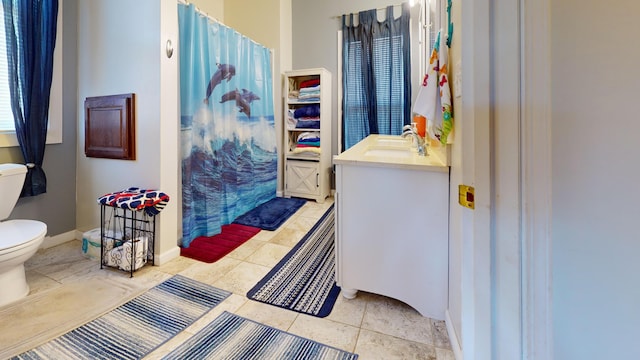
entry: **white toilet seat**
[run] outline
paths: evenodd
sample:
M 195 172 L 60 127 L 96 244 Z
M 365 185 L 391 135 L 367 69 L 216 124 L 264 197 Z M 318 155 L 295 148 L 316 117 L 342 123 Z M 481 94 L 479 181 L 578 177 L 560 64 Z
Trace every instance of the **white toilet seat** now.
M 34 220 L 25 220 L 19 219 L 17 220 L 8 220 L 0 222 L 0 254 L 15 251 L 29 245 L 32 241 L 41 239 L 46 235 L 47 227 L 44 223 Z

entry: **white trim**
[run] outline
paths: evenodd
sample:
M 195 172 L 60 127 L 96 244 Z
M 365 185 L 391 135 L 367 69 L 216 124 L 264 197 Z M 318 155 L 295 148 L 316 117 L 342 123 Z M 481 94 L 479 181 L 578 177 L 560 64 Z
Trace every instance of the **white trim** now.
M 520 124 L 522 116 L 521 105 L 521 30 L 519 1 L 507 0 L 494 0 L 492 8 L 492 45 L 491 64 L 494 71 L 491 79 L 492 107 L 492 180 L 492 266 L 492 359 L 520 359 L 522 355 L 522 339 L 521 335 L 522 319 L 521 228 L 521 178 L 520 173 L 521 163 Z
M 53 236 L 46 236 L 43 242 L 40 247 L 40 249 L 47 249 L 70 241 L 82 238 L 82 233 L 80 233 L 80 237 L 78 238 L 78 233 L 76 230 L 72 230 L 65 233 Z
M 523 106 L 521 144 L 522 197 L 521 201 L 522 227 L 522 291 L 523 325 L 522 329 L 523 359 L 552 359 L 551 274 L 550 264 L 551 248 L 551 199 L 552 193 L 551 174 L 551 112 L 550 85 L 551 81 L 550 58 L 550 7 L 549 0 L 537 1 L 528 1 L 520 0 L 522 10 L 522 102 Z
M 453 323 L 450 316 L 449 310 L 445 310 L 445 322 L 447 330 L 448 335 L 450 340 L 450 344 L 456 360 L 463 360 L 463 355 L 461 346 L 454 328 Z
M 163 265 L 174 259 L 179 257 L 180 255 L 180 247 L 176 246 L 161 254 L 155 254 L 154 262 L 155 264 L 153 265 L 158 266 Z
M 342 62 L 343 54 L 343 34 L 341 29 L 337 33 L 337 76 L 336 80 L 337 84 L 337 97 L 336 101 L 337 113 L 337 119 L 336 123 L 337 127 L 337 137 L 338 141 L 337 146 L 337 154 L 341 154 L 344 149 L 342 147 L 343 142 L 342 139 L 343 134 L 342 133 L 343 124 L 342 115 L 342 97 L 343 93 L 342 82 L 343 74 L 342 70 L 343 66 Z
M 464 24 L 458 37 L 464 44 L 461 49 L 462 72 L 463 76 L 462 89 L 464 96 L 462 103 L 462 116 L 457 118 L 464 122 L 464 129 L 461 133 L 462 144 L 462 183 L 475 186 L 475 210 L 462 209 L 462 229 L 461 316 L 461 332 L 460 337 L 465 358 L 477 360 L 492 359 L 493 332 L 492 325 L 492 305 L 491 263 L 492 259 L 491 224 L 491 142 L 491 95 L 489 90 L 491 86 L 491 24 L 491 0 L 462 0 L 460 5 L 463 9 L 461 23 Z

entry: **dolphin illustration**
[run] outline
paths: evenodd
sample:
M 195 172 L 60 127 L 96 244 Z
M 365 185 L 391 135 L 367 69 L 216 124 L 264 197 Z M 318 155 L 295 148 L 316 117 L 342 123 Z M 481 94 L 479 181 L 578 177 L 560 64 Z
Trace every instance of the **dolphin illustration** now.
M 220 103 L 223 103 L 231 100 L 235 100 L 239 94 L 239 93 L 238 89 L 235 89 L 224 94 L 221 98 Z
M 250 103 L 255 100 L 260 100 L 260 96 L 259 98 L 257 95 L 250 91 L 246 89 L 242 89 L 242 94 L 239 95 L 243 98 L 243 99 L 249 103 Z
M 255 94 L 252 92 L 246 89 L 242 89 L 242 93 L 237 89 L 235 89 L 224 94 L 221 98 L 220 103 L 224 103 L 224 102 L 236 99 L 239 96 L 248 103 L 250 103 L 255 100 L 260 100 L 260 97 Z
M 235 74 L 235 66 L 228 64 L 217 64 L 218 70 L 214 74 L 211 79 L 208 85 L 206 92 L 206 96 L 204 100 L 204 104 L 208 104 L 211 94 L 215 87 L 222 82 L 223 79 L 230 81 Z
M 239 112 L 244 113 L 249 119 L 251 111 L 249 102 L 244 99 L 240 96 L 236 96 L 236 106 L 238 106 L 239 110 Z

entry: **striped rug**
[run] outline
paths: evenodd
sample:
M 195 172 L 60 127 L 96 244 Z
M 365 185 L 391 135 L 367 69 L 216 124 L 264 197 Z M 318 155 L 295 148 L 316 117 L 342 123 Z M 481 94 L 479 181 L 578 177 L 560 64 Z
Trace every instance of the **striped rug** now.
M 13 359 L 140 359 L 187 327 L 225 299 L 230 293 L 179 275 L 176 275 L 128 302 L 92 321 L 36 348 L 15 357 Z
M 240 360 L 257 359 L 266 360 L 270 359 L 285 360 L 290 359 L 321 360 L 357 360 L 358 355 L 335 348 L 276 329 L 230 313 L 225 311 L 211 323 L 166 356 L 162 359 L 174 359 L 178 360 L 187 359 L 236 359 Z
M 335 252 L 334 243 L 335 213 L 334 208 L 332 204 L 322 217 L 293 249 L 257 284 L 247 293 L 247 297 L 257 301 L 318 317 L 326 317 L 332 310 L 340 290 L 335 281 Z

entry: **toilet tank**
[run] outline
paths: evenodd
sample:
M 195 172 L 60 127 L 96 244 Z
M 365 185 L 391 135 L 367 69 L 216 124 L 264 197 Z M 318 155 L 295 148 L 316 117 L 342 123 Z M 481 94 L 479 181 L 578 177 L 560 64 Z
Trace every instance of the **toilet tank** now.
M 16 164 L 0 164 L 0 221 L 8 218 L 16 203 L 22 190 L 27 170 L 26 165 Z

